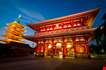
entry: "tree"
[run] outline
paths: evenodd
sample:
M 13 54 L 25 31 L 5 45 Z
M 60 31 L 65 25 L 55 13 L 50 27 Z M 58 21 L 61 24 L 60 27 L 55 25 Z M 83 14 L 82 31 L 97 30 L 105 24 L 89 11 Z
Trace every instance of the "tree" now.
M 99 54 L 101 53 L 105 53 L 106 52 L 105 49 L 106 51 L 105 44 L 106 40 L 105 42 L 106 38 L 106 34 L 105 30 L 106 26 L 106 13 L 105 13 L 102 18 L 103 19 L 103 23 L 98 27 L 97 28 L 94 33 L 94 37 L 96 41 Z

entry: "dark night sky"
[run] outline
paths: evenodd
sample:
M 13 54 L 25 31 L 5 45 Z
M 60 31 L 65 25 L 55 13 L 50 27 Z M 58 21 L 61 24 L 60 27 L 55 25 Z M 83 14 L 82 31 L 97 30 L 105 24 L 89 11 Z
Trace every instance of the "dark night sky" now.
M 6 25 L 8 23 L 15 20 L 18 16 L 20 14 L 22 15 L 21 20 L 22 24 L 26 25 L 27 24 L 31 22 L 37 22 L 50 19 L 63 16 L 84 11 L 98 7 L 100 8 L 100 11 L 93 25 L 93 27 L 96 27 L 102 23 L 102 22 L 101 18 L 106 11 L 106 0 L 0 0 L 0 34 L 1 36 L 4 32 L 4 28 Z M 25 33 L 30 35 L 33 34 L 33 30 L 29 29 L 31 28 L 26 28 L 27 32 Z

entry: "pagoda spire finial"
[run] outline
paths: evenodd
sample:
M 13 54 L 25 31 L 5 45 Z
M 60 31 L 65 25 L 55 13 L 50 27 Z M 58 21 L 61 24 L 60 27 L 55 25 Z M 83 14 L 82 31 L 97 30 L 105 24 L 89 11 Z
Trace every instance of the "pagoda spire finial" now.
M 21 19 L 22 15 L 20 13 L 16 19 L 16 22 L 20 23 L 21 21 Z

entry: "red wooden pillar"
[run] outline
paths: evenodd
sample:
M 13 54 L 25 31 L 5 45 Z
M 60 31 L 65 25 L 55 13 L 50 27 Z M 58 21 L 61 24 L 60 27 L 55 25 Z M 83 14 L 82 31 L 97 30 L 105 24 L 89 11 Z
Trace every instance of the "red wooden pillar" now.
M 66 42 L 64 41 L 65 39 L 64 37 L 63 39 L 63 45 L 62 43 L 63 51 L 63 57 L 64 59 L 67 55 L 67 53 Z
M 74 56 L 77 57 L 76 45 L 75 37 L 73 37 L 73 44 L 74 52 Z
M 63 58 L 67 56 L 67 50 L 66 46 L 63 46 Z

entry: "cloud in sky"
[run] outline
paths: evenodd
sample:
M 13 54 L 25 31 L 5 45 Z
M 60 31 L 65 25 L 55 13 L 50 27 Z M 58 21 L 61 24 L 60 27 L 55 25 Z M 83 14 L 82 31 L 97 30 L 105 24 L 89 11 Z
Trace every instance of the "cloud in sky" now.
M 20 12 L 21 12 L 28 17 L 32 19 L 36 19 L 35 22 L 36 20 L 40 21 L 45 20 L 44 16 L 38 12 L 35 12 L 34 10 L 34 12 L 30 10 L 29 10 L 22 8 L 18 8 Z M 24 15 L 24 17 L 25 17 L 25 16 Z

